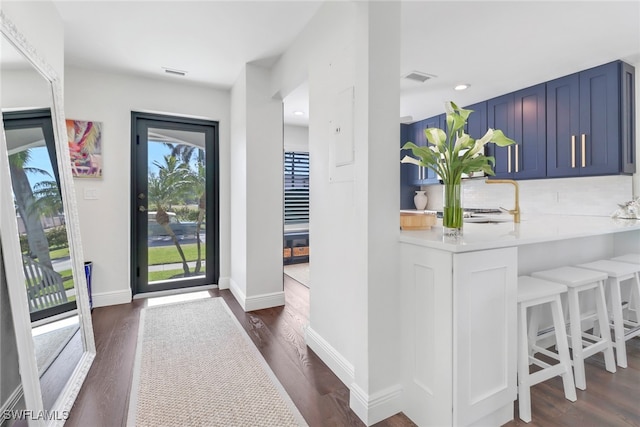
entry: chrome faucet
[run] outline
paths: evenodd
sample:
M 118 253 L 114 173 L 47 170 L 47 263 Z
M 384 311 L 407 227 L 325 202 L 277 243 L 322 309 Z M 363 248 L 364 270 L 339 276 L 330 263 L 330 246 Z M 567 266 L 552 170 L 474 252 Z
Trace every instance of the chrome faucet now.
M 500 179 L 490 180 L 486 179 L 484 183 L 491 184 L 513 184 L 515 188 L 515 207 L 513 210 L 509 210 L 502 208 L 500 208 L 506 211 L 510 214 L 513 215 L 514 223 L 520 223 L 520 219 L 519 196 L 519 187 L 517 182 L 513 180 L 507 179 Z

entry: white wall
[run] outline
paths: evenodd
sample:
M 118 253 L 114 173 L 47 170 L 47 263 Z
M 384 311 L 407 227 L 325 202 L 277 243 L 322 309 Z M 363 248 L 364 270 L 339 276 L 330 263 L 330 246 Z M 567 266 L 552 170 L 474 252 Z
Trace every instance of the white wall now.
M 2 70 L 2 74 L 0 77 L 0 105 L 4 111 L 8 109 L 52 108 L 52 95 L 50 83 L 33 69 L 17 70 Z
M 394 57 L 400 49 L 391 42 L 399 42 L 399 12 L 392 3 L 371 7 L 365 3 L 345 2 L 326 2 L 273 69 L 272 91 L 285 95 L 305 80 L 309 81 L 310 104 L 309 136 L 311 201 L 310 212 L 310 237 L 313 247 L 310 269 L 314 284 L 310 293 L 310 321 L 307 330 L 307 343 L 351 389 L 351 406 L 366 424 L 393 414 L 391 406 L 381 408 L 396 397 L 397 365 L 397 294 L 392 290 L 397 276 L 397 208 L 399 197 L 399 167 L 396 144 L 387 144 L 391 140 L 397 140 L 397 118 L 399 114 L 399 57 Z M 336 165 L 332 145 L 336 140 L 334 124 L 349 122 L 337 116 L 336 107 L 340 94 L 354 87 L 354 163 L 341 166 Z M 392 19 L 398 11 L 397 24 Z
M 131 298 L 130 277 L 130 211 L 131 111 L 142 111 L 202 118 L 219 121 L 220 157 L 220 281 L 228 280 L 230 274 L 229 207 L 229 150 L 230 96 L 228 91 L 151 79 L 90 71 L 78 68 L 68 68 L 65 89 L 65 114 L 68 119 L 99 121 L 103 123 L 103 179 L 74 178 L 75 183 L 85 260 L 93 260 L 93 299 L 95 307 L 129 302 Z M 84 200 L 84 190 L 95 190 L 97 200 Z
M 61 82 L 64 80 L 64 25 L 52 1 L 35 1 L 31 2 L 13 1 L 2 1 L 0 5 L 1 9 L 25 38 L 35 49 L 38 55 L 54 70 Z
M 310 292 L 310 319 L 307 331 L 308 343 L 348 387 L 353 380 L 353 338 L 355 333 L 351 315 L 356 304 L 353 285 L 357 279 L 354 266 L 361 254 L 354 239 L 353 231 L 357 221 L 354 209 L 354 189 L 353 182 L 329 183 L 329 142 L 334 137 L 330 127 L 331 111 L 327 106 L 333 104 L 333 97 L 340 91 L 353 85 L 354 73 L 354 36 L 351 30 L 355 17 L 355 6 L 349 3 L 327 2 L 321 8 L 292 45 L 283 55 L 272 71 L 272 93 L 280 91 L 284 96 L 308 79 L 310 101 L 309 128 L 310 178 L 310 240 L 313 246 L 313 255 L 310 259 L 310 273 L 314 281 L 314 286 Z
M 245 311 L 284 305 L 282 250 L 283 210 L 282 191 L 283 157 L 282 153 L 283 141 L 282 101 L 279 97 L 273 98 L 269 89 L 269 70 L 254 64 L 247 64 L 232 88 L 231 95 L 232 128 L 231 139 L 231 238 L 231 272 L 230 289 Z
M 309 152 L 309 130 L 307 126 L 284 125 L 284 151 L 288 151 Z

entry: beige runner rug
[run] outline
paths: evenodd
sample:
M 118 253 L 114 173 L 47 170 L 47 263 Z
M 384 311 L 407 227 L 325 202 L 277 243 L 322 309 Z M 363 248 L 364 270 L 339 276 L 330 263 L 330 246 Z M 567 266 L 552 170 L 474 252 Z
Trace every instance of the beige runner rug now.
M 141 313 L 140 327 L 128 417 L 128 426 L 240 426 L 306 426 L 305 421 L 259 352 L 221 298 L 206 298 L 199 300 L 144 308 Z

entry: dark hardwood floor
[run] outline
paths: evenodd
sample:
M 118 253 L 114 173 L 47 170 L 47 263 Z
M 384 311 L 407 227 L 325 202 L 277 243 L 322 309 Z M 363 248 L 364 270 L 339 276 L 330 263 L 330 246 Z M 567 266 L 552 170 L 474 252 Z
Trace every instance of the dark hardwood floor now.
M 309 308 L 309 290 L 285 275 L 285 306 L 245 313 L 228 290 L 210 290 L 212 297 L 222 297 L 256 345 L 310 426 L 364 426 L 349 407 L 349 390 L 304 343 L 303 327 L 307 323 Z M 144 304 L 141 299 L 128 304 L 94 309 L 92 317 L 97 350 L 96 358 L 67 421 L 66 427 L 100 427 L 125 426 L 126 422 L 140 310 Z M 553 379 L 531 388 L 533 421 L 527 426 L 627 426 L 640 426 L 640 339 L 636 338 L 628 342 L 629 367 L 612 374 L 605 372 L 602 359 L 592 357 L 586 361 L 587 391 L 578 391 L 578 402 L 572 403 L 564 399 L 561 380 Z M 415 425 L 401 413 L 376 424 L 377 427 L 402 427 Z M 510 426 L 526 425 L 517 419 L 517 403 L 515 404 L 516 420 L 505 425 Z

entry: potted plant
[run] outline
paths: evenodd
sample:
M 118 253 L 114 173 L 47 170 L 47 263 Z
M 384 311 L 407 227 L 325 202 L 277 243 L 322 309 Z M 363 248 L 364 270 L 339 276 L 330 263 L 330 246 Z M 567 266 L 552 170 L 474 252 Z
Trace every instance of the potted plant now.
M 489 129 L 481 139 L 474 139 L 464 132 L 464 127 L 469 116 L 474 111 L 460 108 L 454 103 L 450 101 L 445 103 L 447 132 L 437 128 L 428 128 L 424 131 L 428 142 L 428 146 L 419 146 L 412 142 L 406 142 L 401 149 L 409 149 L 415 157 L 405 156 L 400 162 L 413 164 L 431 169 L 437 174 L 444 184 L 443 192 L 443 229 L 445 235 L 459 236 L 462 232 L 463 216 L 463 211 L 461 203 L 461 182 L 463 174 L 470 174 L 481 171 L 488 175 L 494 175 L 493 166 L 495 162 L 494 156 L 484 156 L 484 146 L 488 143 L 494 143 L 499 146 L 508 146 L 516 142 L 505 136 L 502 131 L 495 129 Z

